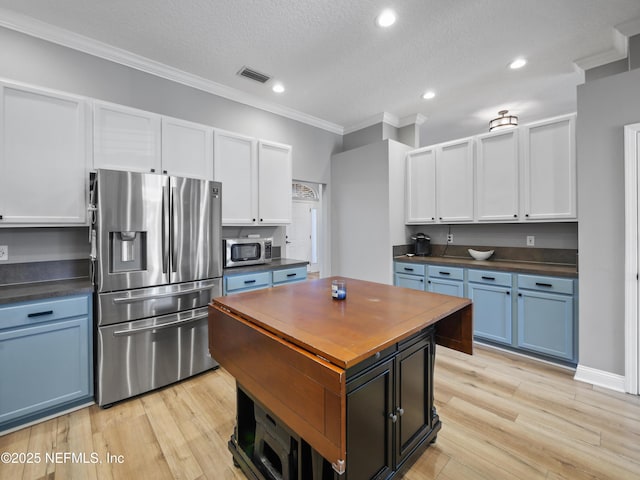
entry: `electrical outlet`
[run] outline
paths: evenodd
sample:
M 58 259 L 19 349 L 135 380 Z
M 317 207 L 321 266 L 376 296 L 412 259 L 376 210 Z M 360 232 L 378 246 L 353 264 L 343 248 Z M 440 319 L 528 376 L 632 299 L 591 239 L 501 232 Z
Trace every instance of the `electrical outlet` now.
M 0 261 L 7 261 L 8 259 L 8 246 L 0 246 Z
M 451 233 L 450 232 L 447 236 L 447 243 L 453 243 L 453 234 Z
M 526 239 L 526 245 L 529 246 L 535 246 L 535 236 L 527 236 Z

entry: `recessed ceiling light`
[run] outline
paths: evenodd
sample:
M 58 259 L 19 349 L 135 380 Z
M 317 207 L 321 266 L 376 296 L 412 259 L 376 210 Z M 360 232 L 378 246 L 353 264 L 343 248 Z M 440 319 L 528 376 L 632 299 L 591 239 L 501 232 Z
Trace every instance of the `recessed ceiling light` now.
M 396 20 L 396 15 L 394 11 L 389 9 L 385 9 L 376 18 L 376 24 L 381 27 L 388 27 L 394 24 Z
M 518 58 L 516 59 L 510 63 L 509 67 L 512 69 L 517 69 L 521 68 L 526 65 L 527 61 L 523 58 Z
M 426 100 L 431 99 L 432 99 L 436 96 L 435 92 L 430 90 L 430 91 L 425 92 L 422 96 L 422 98 Z
M 283 93 L 285 90 L 284 86 L 280 83 L 275 83 L 272 88 L 273 92 L 278 93 Z

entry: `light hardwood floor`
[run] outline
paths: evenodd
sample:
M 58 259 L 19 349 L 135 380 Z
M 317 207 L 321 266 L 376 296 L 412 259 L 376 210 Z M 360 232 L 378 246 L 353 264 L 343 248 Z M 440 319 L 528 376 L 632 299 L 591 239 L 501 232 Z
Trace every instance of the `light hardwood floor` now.
M 517 479 L 640 479 L 640 397 L 616 393 L 574 381 L 571 372 L 479 346 L 472 357 L 438 346 L 435 379 L 436 406 L 443 424 L 436 444 L 427 449 L 404 476 L 404 480 Z M 217 479 L 243 479 L 242 473 L 234 467 L 226 445 L 234 427 L 235 407 L 235 380 L 223 370 L 215 370 L 155 392 L 122 402 L 106 410 L 93 406 L 0 437 L 0 452 L 41 455 L 38 463 L 0 463 L 0 479 Z M 52 461 L 45 461 L 53 454 L 58 454 Z

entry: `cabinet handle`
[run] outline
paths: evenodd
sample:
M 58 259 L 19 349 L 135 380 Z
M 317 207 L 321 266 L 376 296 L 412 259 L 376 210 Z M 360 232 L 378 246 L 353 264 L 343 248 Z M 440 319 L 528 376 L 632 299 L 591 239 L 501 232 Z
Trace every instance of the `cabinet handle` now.
M 480 277 L 485 280 L 488 280 L 495 281 L 495 277 L 485 276 Z
M 553 285 L 549 283 L 545 283 L 537 282 L 536 283 L 537 286 L 546 287 L 553 287 Z
M 448 272 L 440 271 L 439 274 L 444 275 L 450 275 L 450 272 Z
M 529 217 L 529 216 L 528 212 L 526 215 L 525 213 L 525 217 Z
M 517 296 L 522 297 L 522 294 L 520 293 L 517 294 L 519 295 Z
M 387 416 L 393 421 L 391 422 L 396 423 L 398 418 L 396 414 L 391 413 Z
M 245 279 L 244 284 L 251 284 L 256 282 L 255 278 L 254 280 L 246 280 Z
M 513 217 L 516 218 L 517 218 L 517 214 L 514 214 Z
M 287 274 L 287 277 L 294 277 L 298 274 L 296 273 L 291 273 Z
M 33 313 L 29 313 L 28 316 L 29 318 L 38 317 L 42 316 L 49 315 L 53 314 L 53 310 L 48 310 L 46 311 L 37 312 Z
M 3 218 L 3 215 L 0 215 L 0 220 L 4 219 Z
M 155 173 L 155 168 L 151 168 L 150 171 L 151 173 Z
M 413 272 L 415 270 L 412 268 L 404 267 L 404 270 L 407 271 Z
M 167 174 L 169 172 L 167 170 L 163 170 L 163 174 Z
M 510 291 L 507 290 L 505 293 L 507 294 L 505 295 L 510 295 Z
M 424 281 L 424 279 L 420 278 L 420 280 L 419 280 L 422 284 Z
M 404 413 L 404 409 L 400 407 L 398 407 L 397 409 L 396 407 L 396 413 L 399 415 L 397 416 L 402 416 Z

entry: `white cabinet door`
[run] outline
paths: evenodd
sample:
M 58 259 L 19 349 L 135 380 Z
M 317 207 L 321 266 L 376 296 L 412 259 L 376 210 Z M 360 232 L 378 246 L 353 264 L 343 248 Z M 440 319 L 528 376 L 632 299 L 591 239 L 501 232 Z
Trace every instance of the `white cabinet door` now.
M 410 224 L 422 224 L 435 222 L 436 218 L 436 155 L 435 148 L 424 148 L 407 153 L 406 160 L 405 223 Z
M 261 140 L 258 144 L 258 172 L 259 224 L 264 225 L 268 224 L 277 225 L 291 223 L 292 211 L 292 157 L 291 146 Z
M 161 116 L 153 113 L 109 103 L 94 101 L 94 158 L 93 163 L 94 169 L 102 168 L 109 169 L 146 172 L 161 172 Z
M 575 114 L 528 125 L 524 129 L 523 154 L 523 168 L 524 210 L 525 220 L 576 219 L 576 165 L 575 142 Z
M 504 132 L 487 134 L 477 137 L 476 180 L 476 211 L 477 219 L 481 221 L 513 221 L 518 220 L 519 212 L 519 202 L 518 133 L 515 128 Z
M 209 180 L 213 180 L 213 128 L 208 126 L 169 117 L 162 117 L 162 128 L 161 137 L 162 153 L 161 158 L 162 172 L 171 175 Z
M 214 180 L 222 182 L 223 201 L 222 206 L 222 225 L 251 225 L 257 222 L 257 187 L 256 157 L 255 153 L 256 141 L 251 138 L 228 132 L 216 130 L 214 145 Z
M 87 221 L 87 188 L 85 102 L 83 98 L 7 84 L 0 84 L 0 225 L 51 224 L 81 224 Z
M 438 218 L 439 222 L 467 222 L 473 220 L 474 201 L 473 186 L 473 139 L 466 139 L 437 146 L 436 153 L 437 205 Z

